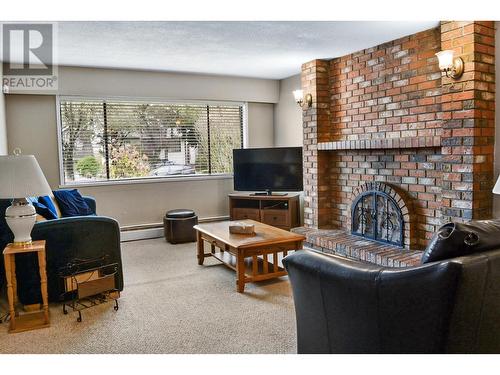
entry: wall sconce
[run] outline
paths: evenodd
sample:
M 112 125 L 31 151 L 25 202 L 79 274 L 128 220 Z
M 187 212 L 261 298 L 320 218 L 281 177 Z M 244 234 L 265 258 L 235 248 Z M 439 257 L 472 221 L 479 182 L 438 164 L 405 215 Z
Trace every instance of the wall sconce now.
M 312 96 L 310 93 L 306 94 L 305 99 L 303 95 L 303 90 L 294 90 L 293 93 L 296 103 L 301 107 L 303 106 L 304 100 L 307 105 L 307 107 L 311 107 L 312 105 Z
M 454 58 L 454 50 L 444 50 L 435 54 L 438 58 L 439 63 L 439 67 L 442 72 L 445 73 L 446 77 L 457 79 L 461 77 L 464 71 L 464 63 L 462 58 L 458 57 Z

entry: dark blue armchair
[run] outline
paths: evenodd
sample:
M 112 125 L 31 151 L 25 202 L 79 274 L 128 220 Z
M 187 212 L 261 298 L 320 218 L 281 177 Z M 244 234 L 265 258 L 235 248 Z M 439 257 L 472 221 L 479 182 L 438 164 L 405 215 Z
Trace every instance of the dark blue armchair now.
M 34 227 L 32 233 L 33 240 L 46 240 L 46 256 L 49 302 L 59 302 L 62 291 L 62 285 L 59 275 L 60 268 L 65 266 L 76 258 L 83 259 L 94 259 L 107 255 L 109 263 L 118 263 L 117 289 L 123 290 L 123 277 L 120 242 L 120 232 L 118 222 L 111 218 L 100 216 L 80 216 L 37 222 Z M 20 302 L 26 305 L 41 302 L 41 298 L 36 256 L 32 254 L 18 254 L 16 258 L 16 270 L 18 285 L 18 294 Z M 11 204 L 9 200 L 0 200 L 0 252 L 13 238 L 12 233 L 6 224 L 4 216 L 6 208 Z M 96 201 L 90 197 L 83 197 L 94 213 L 96 212 Z M 0 284 L 5 284 L 3 257 L 0 261 Z

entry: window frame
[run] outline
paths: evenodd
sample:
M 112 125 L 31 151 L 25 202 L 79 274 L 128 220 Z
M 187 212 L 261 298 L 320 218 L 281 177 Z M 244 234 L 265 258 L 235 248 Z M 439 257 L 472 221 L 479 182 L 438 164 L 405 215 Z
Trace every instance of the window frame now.
M 211 105 L 211 106 L 224 105 L 242 106 L 242 140 L 243 148 L 248 148 L 248 102 L 234 101 L 191 100 L 171 99 L 152 97 L 97 96 L 90 96 L 56 95 L 56 116 L 57 134 L 59 181 L 59 188 L 74 188 L 98 186 L 141 184 L 203 180 L 226 179 L 233 179 L 233 173 L 223 173 L 183 175 L 179 175 L 155 177 L 153 176 L 90 182 L 81 182 L 67 183 L 64 178 L 64 165 L 62 141 L 62 126 L 60 106 L 61 101 L 67 100 L 129 102 L 160 104 Z

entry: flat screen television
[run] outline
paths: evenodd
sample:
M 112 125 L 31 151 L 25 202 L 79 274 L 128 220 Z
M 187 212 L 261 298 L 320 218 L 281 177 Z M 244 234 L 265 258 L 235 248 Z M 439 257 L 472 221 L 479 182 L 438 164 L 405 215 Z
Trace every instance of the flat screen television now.
M 265 194 L 270 195 L 274 192 L 282 192 L 303 191 L 302 147 L 281 147 L 279 148 L 261 148 L 239 149 L 233 150 L 234 184 L 234 190 L 239 191 L 243 191 L 260 192 L 256 194 Z

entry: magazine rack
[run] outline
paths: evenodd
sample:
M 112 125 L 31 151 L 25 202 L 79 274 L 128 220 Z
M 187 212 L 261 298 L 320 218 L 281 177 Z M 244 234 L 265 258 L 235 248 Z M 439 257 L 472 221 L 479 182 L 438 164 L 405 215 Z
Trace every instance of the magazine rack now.
M 78 313 L 77 321 L 82 322 L 82 315 L 81 311 L 107 302 L 114 301 L 114 310 L 117 311 L 119 307 L 118 302 L 120 295 L 119 290 L 116 288 L 117 282 L 118 263 L 108 263 L 109 256 L 102 256 L 104 257 L 93 259 L 76 259 L 72 262 L 61 268 L 59 273 L 64 292 L 61 294 L 60 299 L 63 303 L 63 313 L 68 314 L 67 306 Z

